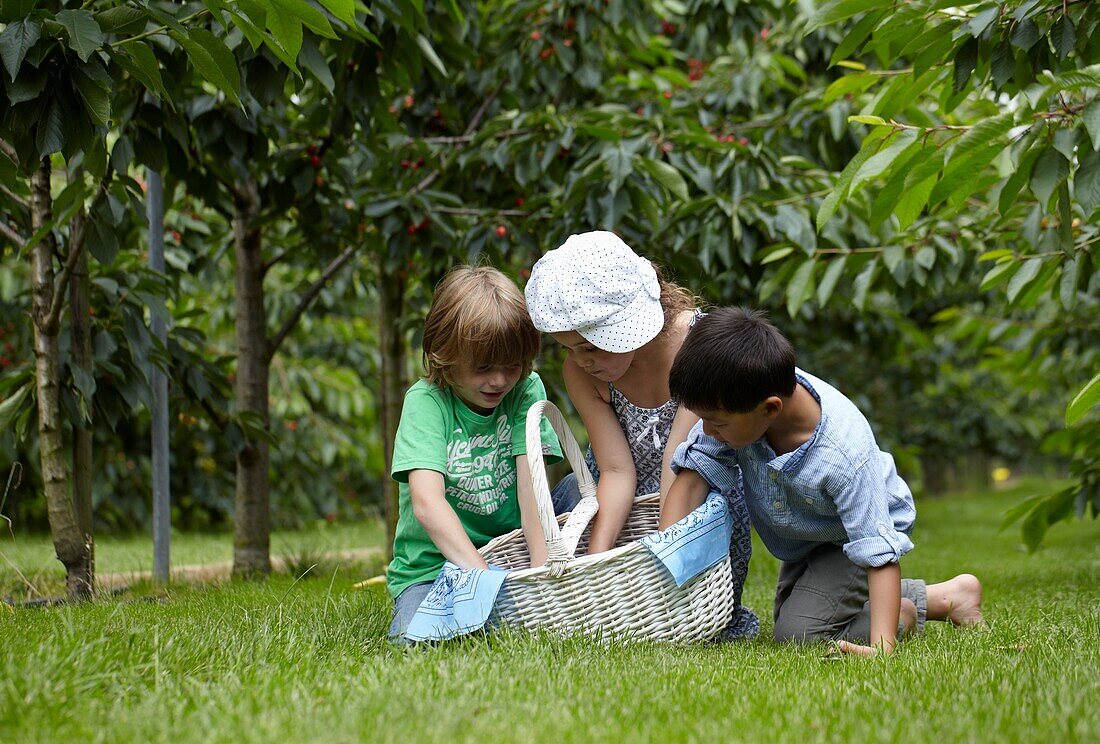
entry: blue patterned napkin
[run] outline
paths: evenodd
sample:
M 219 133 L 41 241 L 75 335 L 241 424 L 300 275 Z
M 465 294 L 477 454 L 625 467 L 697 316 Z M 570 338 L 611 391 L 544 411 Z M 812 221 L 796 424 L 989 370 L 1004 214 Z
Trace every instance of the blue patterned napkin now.
M 441 641 L 482 629 L 490 615 L 497 596 L 508 571 L 492 567 L 488 570 L 478 569 L 463 569 L 448 561 L 444 565 L 428 594 L 421 604 L 406 630 L 405 638 L 410 641 Z
M 725 497 L 719 491 L 711 491 L 705 502 L 679 521 L 665 530 L 647 535 L 640 540 L 670 572 L 678 587 L 683 585 L 707 569 L 724 560 L 729 553 L 732 527 Z

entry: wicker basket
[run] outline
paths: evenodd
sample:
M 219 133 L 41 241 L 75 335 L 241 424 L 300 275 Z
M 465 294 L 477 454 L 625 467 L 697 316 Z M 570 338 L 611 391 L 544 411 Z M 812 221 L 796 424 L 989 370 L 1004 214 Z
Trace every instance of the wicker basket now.
M 578 547 L 586 548 L 592 518 L 597 508 L 594 484 L 579 447 L 558 409 L 548 401 L 539 401 L 529 410 L 526 423 L 527 452 L 541 524 L 547 539 L 548 560 L 546 566 L 531 568 L 521 529 L 493 539 L 479 551 L 492 564 L 513 569 L 504 582 L 493 613 L 498 622 L 531 628 L 682 642 L 708 640 L 719 634 L 731 619 L 734 609 L 729 556 L 679 588 L 668 571 L 637 538 L 658 529 L 659 494 L 638 497 L 617 544 L 611 551 L 589 556 L 574 557 Z M 573 512 L 558 519 L 554 514 L 543 462 L 540 427 L 543 414 L 550 421 L 577 476 L 582 498 Z

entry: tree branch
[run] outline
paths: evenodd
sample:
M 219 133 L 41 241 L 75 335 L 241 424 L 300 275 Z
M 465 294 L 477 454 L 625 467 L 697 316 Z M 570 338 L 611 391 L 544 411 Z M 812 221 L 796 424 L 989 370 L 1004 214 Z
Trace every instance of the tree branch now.
M 7 186 L 0 184 L 0 193 L 2 193 L 21 207 L 29 212 L 30 206 L 29 201 L 10 190 Z
M 205 400 L 200 400 L 199 403 L 210 419 L 218 429 L 220 431 L 224 431 L 228 425 L 228 419 L 213 409 L 209 402 Z
M 12 145 L 3 139 L 0 139 L 0 153 L 2 153 L 10 159 L 15 165 L 19 166 L 21 162 L 19 158 L 18 153 Z
M 11 242 L 19 249 L 23 248 L 26 242 L 26 240 L 14 230 L 5 222 L 0 219 L 0 233 Z
M 460 216 L 482 216 L 493 215 L 515 217 L 529 217 L 531 213 L 523 210 L 509 209 L 489 209 L 467 208 L 445 207 L 434 207 L 433 211 L 438 213 L 455 215 Z
M 262 273 L 265 275 L 272 267 L 276 265 L 284 259 L 291 253 L 293 249 L 286 249 L 262 264 Z M 300 244 L 295 246 L 296 249 Z
M 64 266 L 58 277 L 50 308 L 46 320 L 45 328 L 57 329 L 68 291 L 68 285 L 77 262 L 86 244 L 86 234 L 85 230 L 86 214 L 83 206 L 74 221 L 73 229 L 70 234 L 70 242 L 68 255 Z M 92 206 L 106 193 L 114 173 L 114 167 L 109 163 L 92 200 Z M 83 178 L 83 170 L 78 171 L 78 178 Z
M 356 250 L 355 246 L 351 246 L 330 262 L 320 277 L 305 292 L 294 309 L 284 322 L 268 346 L 266 358 L 270 361 L 282 343 L 324 287 L 341 268 L 355 255 Z
M 417 141 L 427 144 L 456 145 L 462 145 L 470 143 L 477 136 L 471 132 L 467 134 L 452 136 L 445 136 L 421 138 Z M 530 133 L 537 129 L 528 127 L 529 128 L 513 129 L 504 131 L 496 134 L 495 138 L 499 140 Z
M 480 124 L 482 119 L 489 107 L 496 99 L 503 83 L 489 95 L 472 118 L 462 136 L 467 137 L 471 136 Z M 440 175 L 444 166 L 441 165 L 426 177 L 405 195 L 410 197 L 428 188 Z M 453 158 L 457 151 L 450 156 Z

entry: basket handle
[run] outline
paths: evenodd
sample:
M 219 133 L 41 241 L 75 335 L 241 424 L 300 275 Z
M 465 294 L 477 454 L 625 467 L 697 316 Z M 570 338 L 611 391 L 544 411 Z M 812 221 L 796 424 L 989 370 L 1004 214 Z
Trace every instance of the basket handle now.
M 555 577 L 560 576 L 567 562 L 573 558 L 579 538 L 598 509 L 596 486 L 579 446 L 558 408 L 551 401 L 541 400 L 531 405 L 526 417 L 526 433 L 527 458 L 532 480 L 539 519 L 546 538 L 549 574 Z M 542 453 L 541 421 L 544 415 L 549 421 L 576 476 L 582 499 L 573 510 L 563 527 L 559 528 L 554 511 Z

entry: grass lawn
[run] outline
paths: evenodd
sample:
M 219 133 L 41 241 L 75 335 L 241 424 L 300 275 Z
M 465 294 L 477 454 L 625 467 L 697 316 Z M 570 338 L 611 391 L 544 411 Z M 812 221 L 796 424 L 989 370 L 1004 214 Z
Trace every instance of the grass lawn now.
M 892 658 L 827 660 L 819 647 L 785 647 L 766 639 L 731 645 L 596 644 L 590 641 L 508 633 L 408 651 L 392 650 L 384 639 L 391 605 L 382 593 L 349 588 L 361 575 L 343 569 L 301 582 L 282 576 L 262 584 L 231 583 L 217 588 L 172 588 L 160 601 L 103 600 L 77 607 L 7 609 L 0 604 L 0 741 L 336 741 L 636 741 L 1098 741 L 1100 732 L 1100 521 L 1056 525 L 1041 552 L 1028 556 L 1014 531 L 997 532 L 1002 511 L 1021 497 L 1019 492 L 920 502 L 915 552 L 903 562 L 903 574 L 940 580 L 967 569 L 985 581 L 988 629 L 965 631 L 935 623 L 923 637 L 905 642 Z M 746 589 L 746 602 L 767 619 L 778 564 L 758 549 Z

